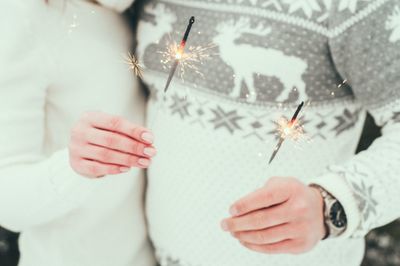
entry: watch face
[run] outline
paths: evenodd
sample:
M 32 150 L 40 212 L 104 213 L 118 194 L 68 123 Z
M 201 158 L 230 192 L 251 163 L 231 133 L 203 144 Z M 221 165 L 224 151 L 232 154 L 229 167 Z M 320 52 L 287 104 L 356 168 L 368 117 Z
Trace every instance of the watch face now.
M 330 214 L 329 212 L 331 223 L 338 228 L 340 228 L 344 227 L 347 223 L 347 219 L 343 208 L 339 202 L 337 201 L 331 206 L 330 210 Z

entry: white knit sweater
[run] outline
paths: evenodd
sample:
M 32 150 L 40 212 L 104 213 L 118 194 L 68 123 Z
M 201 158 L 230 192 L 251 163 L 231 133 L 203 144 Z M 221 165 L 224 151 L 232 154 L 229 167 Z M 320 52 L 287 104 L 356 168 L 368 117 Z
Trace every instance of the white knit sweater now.
M 98 110 L 123 116 L 139 124 L 143 124 L 144 100 L 132 74 L 125 65 L 123 57 L 129 50 L 131 37 L 118 13 L 84 1 L 51 0 L 49 6 L 38 0 L 1 0 L 0 5 L 0 196 L 0 224 L 9 229 L 22 232 L 19 243 L 21 252 L 20 266 L 111 266 L 153 266 L 154 262 L 148 241 L 143 211 L 143 172 L 136 169 L 124 174 L 91 180 L 78 175 L 69 166 L 67 146 L 71 126 L 85 110 Z M 120 10 L 128 6 L 130 1 L 104 1 Z
M 138 40 L 138 52 L 145 65 L 145 80 L 152 91 L 152 99 L 149 105 L 150 122 L 158 111 L 153 127 L 159 152 L 149 172 L 149 185 L 147 204 L 151 236 L 157 249 L 159 260 L 162 266 L 322 266 L 358 266 L 363 258 L 364 244 L 363 236 L 371 229 L 385 224 L 400 216 L 400 177 L 400 11 L 398 0 L 278 0 L 274 1 L 248 0 L 154 0 L 146 6 L 139 25 Z M 348 220 L 347 230 L 341 238 L 322 241 L 310 252 L 300 255 L 265 255 L 245 249 L 233 238 L 219 228 L 220 221 L 228 215 L 229 205 L 262 185 L 272 176 L 294 176 L 306 183 L 316 182 L 333 194 L 343 204 Z M 169 38 L 179 41 L 191 15 L 197 16 L 187 46 L 216 44 L 212 58 L 197 66 L 204 76 L 199 75 L 194 69 L 186 68 L 184 83 L 179 78 L 179 70 L 163 102 L 162 93 L 170 65 L 163 67 L 160 61 Z M 303 113 L 304 128 L 310 141 L 296 143 L 286 141 L 271 165 L 266 164 L 277 141 L 275 122 L 282 114 L 289 118 L 301 100 L 312 101 Z M 367 111 L 373 115 L 376 123 L 382 127 L 382 135 L 367 151 L 354 155 Z M 337 88 L 346 78 L 347 83 Z

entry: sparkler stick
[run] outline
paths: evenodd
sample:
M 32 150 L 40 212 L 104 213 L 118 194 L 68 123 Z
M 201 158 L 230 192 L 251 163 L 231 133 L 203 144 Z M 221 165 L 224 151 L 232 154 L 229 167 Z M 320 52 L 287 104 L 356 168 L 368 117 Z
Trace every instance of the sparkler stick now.
M 195 20 L 194 16 L 192 16 L 189 21 L 189 24 L 188 24 L 183 38 L 181 42 L 177 52 L 175 56 L 175 60 L 172 66 L 164 89 L 164 93 L 166 93 L 168 89 L 171 82 L 180 60 L 182 57 L 186 43 L 187 40 L 192 26 L 195 21 Z
M 272 153 L 272 154 L 268 163 L 269 164 L 272 162 L 282 145 L 288 134 L 290 134 L 290 132 L 292 129 L 292 128 L 296 122 L 298 116 L 300 112 L 303 107 L 304 103 L 304 101 L 303 100 L 297 108 L 291 119 L 283 130 L 283 134 L 281 134 L 280 138 Z

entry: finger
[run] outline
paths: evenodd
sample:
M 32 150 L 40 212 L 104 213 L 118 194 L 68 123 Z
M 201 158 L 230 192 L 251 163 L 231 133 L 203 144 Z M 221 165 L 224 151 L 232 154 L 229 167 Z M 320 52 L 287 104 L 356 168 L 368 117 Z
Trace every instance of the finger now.
M 239 200 L 230 207 L 230 213 L 234 216 L 238 216 L 260 209 L 265 208 L 282 203 L 289 199 L 290 194 L 288 189 L 285 189 L 285 187 L 275 183 L 270 186 L 265 186 L 255 191 Z
M 290 224 L 285 224 L 261 230 L 253 231 L 248 231 L 236 232 L 232 235 L 240 241 L 251 244 L 255 244 L 260 245 L 277 243 L 287 239 L 291 239 L 295 237 L 295 233 L 293 229 Z
M 235 232 L 244 231 L 259 230 L 278 225 L 289 222 L 291 219 L 287 206 L 284 204 L 282 204 L 277 206 L 259 210 L 240 216 L 236 216 L 228 218 L 222 221 L 222 228 L 227 231 Z
M 271 244 L 261 245 L 254 244 L 243 242 L 241 242 L 241 244 L 251 250 L 262 253 L 271 254 L 290 253 L 295 254 L 293 253 L 298 253 L 298 246 L 295 240 L 289 239 L 287 239 L 280 242 Z
M 81 157 L 85 159 L 93 160 L 97 161 L 101 163 L 112 164 L 128 167 L 139 167 L 144 168 L 150 165 L 150 160 L 147 158 L 143 158 L 135 155 L 124 153 L 103 147 L 92 145 L 87 145 L 81 152 Z
M 94 127 L 102 129 L 109 131 L 116 132 L 125 135 L 129 137 L 148 144 L 153 144 L 154 137 L 150 130 L 140 126 L 134 124 L 121 117 L 99 112 L 94 112 L 87 114 L 88 118 L 88 122 Z
M 91 144 L 94 144 L 98 146 L 101 146 L 126 153 L 133 154 L 143 157 L 151 157 L 155 155 L 157 150 L 153 147 L 120 134 L 95 128 L 89 129 L 86 137 L 88 142 Z
M 79 163 L 80 164 L 81 174 L 91 178 L 98 177 L 106 175 L 124 173 L 122 172 L 126 172 L 130 169 L 125 167 L 117 165 L 108 164 L 100 163 L 95 161 L 83 159 L 81 159 Z

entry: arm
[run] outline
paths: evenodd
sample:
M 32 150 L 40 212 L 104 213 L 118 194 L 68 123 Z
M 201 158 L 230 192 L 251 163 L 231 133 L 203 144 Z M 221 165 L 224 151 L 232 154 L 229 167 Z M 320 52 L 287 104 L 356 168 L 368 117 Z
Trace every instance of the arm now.
M 57 152 L 49 157 L 45 157 L 43 149 L 45 132 L 45 120 L 46 74 L 44 70 L 45 59 L 40 52 L 41 46 L 34 33 L 35 25 L 30 22 L 34 7 L 15 1 L 5 1 L 0 4 L 0 12 L 2 19 L 0 26 L 0 34 L 2 38 L 0 45 L 0 99 L 2 99 L 0 106 L 0 122 L 1 126 L 0 139 L 0 224 L 12 230 L 19 231 L 27 227 L 47 222 L 58 217 L 75 208 L 90 190 L 92 184 L 72 171 L 68 162 L 68 153 L 67 149 Z
M 382 127 L 382 135 L 366 150 L 356 155 L 350 160 L 344 163 L 330 166 L 324 175 L 317 178 L 312 182 L 323 187 L 337 198 L 343 206 L 347 215 L 348 225 L 343 237 L 362 237 L 371 229 L 388 223 L 400 217 L 400 199 L 399 195 L 400 185 L 400 179 L 398 174 L 400 169 L 400 38 L 394 38 L 396 27 L 400 27 L 400 10 L 395 8 L 397 1 L 388 1 L 363 20 L 352 27 L 338 37 L 332 39 L 330 43 L 332 55 L 337 68 L 344 78 L 348 79 L 357 100 L 361 102 L 374 118 L 376 123 Z M 333 16 L 340 21 L 340 17 Z
M 35 7 L 30 7 L 17 1 L 0 2 L 0 16 L 3 22 L 0 26 L 0 36 L 4 37 L 4 41 L 0 42 L 0 98 L 2 102 L 0 106 L 0 224 L 14 231 L 18 231 L 55 220 L 80 207 L 96 186 L 96 181 L 81 176 L 96 177 L 128 171 L 131 166 L 146 168 L 150 162 L 150 158 L 156 151 L 151 147 L 152 135 L 146 129 L 136 126 L 121 118 L 101 113 L 86 113 L 73 128 L 69 149 L 65 148 L 50 155 L 46 154 L 43 148 L 45 144 L 46 95 L 47 79 L 49 68 L 45 67 L 46 57 L 41 51 L 43 45 L 37 38 L 34 22 L 30 18 Z
M 339 36 L 332 39 L 330 45 L 333 59 L 339 72 L 351 85 L 355 96 L 373 116 L 378 125 L 382 126 L 382 136 L 375 141 L 368 150 L 354 156 L 349 160 L 341 164 L 330 166 L 326 173 L 314 179 L 311 183 L 318 185 L 335 197 L 343 206 L 347 216 L 347 228 L 340 237 L 361 237 L 373 228 L 387 223 L 400 217 L 400 197 L 398 196 L 400 188 L 400 133 L 400 36 L 397 31 L 400 29 L 400 7 L 394 10 L 395 0 L 384 2 L 375 9 L 368 10 L 367 15 Z M 266 253 L 300 253 L 310 250 L 323 238 L 326 232 L 323 227 L 322 200 L 320 192 L 313 187 L 309 187 L 292 178 L 275 177 L 269 180 L 267 185 L 241 199 L 232 205 L 231 210 L 232 216 L 222 222 L 223 229 L 230 232 L 245 246 L 255 251 Z M 344 21 L 345 12 L 332 16 L 332 20 Z M 399 28 L 391 28 L 395 23 Z M 397 15 L 394 20 L 392 13 Z

